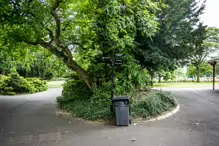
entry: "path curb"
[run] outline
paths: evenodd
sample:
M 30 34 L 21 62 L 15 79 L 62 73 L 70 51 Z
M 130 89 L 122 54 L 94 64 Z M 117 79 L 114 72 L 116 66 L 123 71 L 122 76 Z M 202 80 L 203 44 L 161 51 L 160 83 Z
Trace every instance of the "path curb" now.
M 137 121 L 135 122 L 135 119 L 133 122 L 135 123 L 140 123 L 138 122 L 142 123 L 140 121 L 147 122 L 151 122 L 165 119 L 171 116 L 176 114 L 179 110 L 180 109 L 180 105 L 178 104 L 177 103 L 177 107 L 170 111 L 164 114 L 154 118 L 148 119 L 150 120 L 145 120 L 143 119 L 139 121 Z
M 137 122 L 134 118 L 133 121 L 134 123 L 149 122 L 151 122 L 165 119 L 171 116 L 176 114 L 179 110 L 180 109 L 180 105 L 178 104 L 177 103 L 177 107 L 170 111 L 164 114 L 157 117 L 146 120 L 142 119 L 139 121 L 138 119 Z M 63 110 L 60 110 L 56 111 L 57 116 L 58 115 L 62 115 L 71 116 L 71 114 L 67 112 L 61 111 Z M 74 118 L 80 119 L 82 118 L 78 118 L 76 117 Z
M 176 108 L 174 108 L 171 112 L 170 110 L 167 114 L 166 112 L 165 114 L 152 119 L 147 120 L 147 122 L 152 121 L 160 120 L 165 119 L 175 114 L 179 111 L 180 107 L 179 103 Z

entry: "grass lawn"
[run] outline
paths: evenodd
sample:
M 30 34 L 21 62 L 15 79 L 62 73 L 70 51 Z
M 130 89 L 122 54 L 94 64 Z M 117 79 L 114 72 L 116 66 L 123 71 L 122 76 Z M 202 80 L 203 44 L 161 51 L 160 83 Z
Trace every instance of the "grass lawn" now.
M 49 89 L 50 88 L 61 88 L 63 83 L 66 81 L 50 81 L 47 83 Z
M 199 83 L 193 82 L 178 82 L 174 83 L 155 83 L 154 86 L 156 88 L 195 88 L 210 87 L 211 89 L 212 85 L 212 82 L 203 82 Z M 48 88 L 61 88 L 63 83 L 66 81 L 49 81 L 47 85 L 48 85 Z M 216 88 L 219 84 L 219 82 L 216 82 Z
M 156 87 L 161 88 L 159 87 L 166 88 L 197 88 L 208 87 L 212 87 L 213 85 L 213 83 L 211 82 L 203 82 L 199 83 L 193 82 L 178 82 L 176 83 L 155 83 L 154 85 L 155 89 Z M 216 85 L 217 88 L 218 82 L 216 82 L 215 86 Z

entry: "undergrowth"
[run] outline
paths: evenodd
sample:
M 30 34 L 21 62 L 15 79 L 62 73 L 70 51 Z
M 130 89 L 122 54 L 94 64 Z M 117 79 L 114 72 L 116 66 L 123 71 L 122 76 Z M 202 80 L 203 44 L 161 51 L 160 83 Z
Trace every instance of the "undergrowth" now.
M 71 112 L 74 116 L 89 120 L 108 120 L 112 118 L 110 107 L 111 103 L 111 84 L 106 83 L 100 88 L 90 91 L 87 87 L 82 81 L 73 79 L 74 80 L 68 80 L 64 85 L 63 95 L 57 98 L 58 107 L 68 112 Z M 148 118 L 156 116 L 175 107 L 177 104 L 174 98 L 170 93 L 163 92 L 157 91 L 150 90 L 146 91 L 137 91 L 130 93 L 131 97 L 131 117 L 136 118 L 140 117 L 143 118 Z
M 177 106 L 177 103 L 175 99 L 171 94 L 167 92 L 164 92 L 152 90 L 151 91 L 145 92 L 141 92 L 133 93 L 133 95 L 131 107 L 131 111 L 132 117 L 137 118 L 137 117 L 146 118 L 155 117 Z

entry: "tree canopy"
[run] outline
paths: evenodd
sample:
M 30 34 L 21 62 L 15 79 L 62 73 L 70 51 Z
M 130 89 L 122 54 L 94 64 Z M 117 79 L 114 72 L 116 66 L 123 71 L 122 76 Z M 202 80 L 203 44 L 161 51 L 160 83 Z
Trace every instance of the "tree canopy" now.
M 159 30 L 154 36 L 150 37 L 145 36 L 140 33 L 137 34 L 135 40 L 136 38 L 137 45 L 135 50 L 135 54 L 136 58 L 141 64 L 144 67 L 151 71 L 152 75 L 155 72 L 173 70 L 179 65 L 183 63 L 187 59 L 189 58 L 194 51 L 191 47 L 188 46 L 191 40 L 192 35 L 194 28 L 198 25 L 199 21 L 199 16 L 202 14 L 205 7 L 204 2 L 201 7 L 198 7 L 197 2 L 193 0 L 184 1 L 180 0 L 166 0 L 162 2 L 165 6 L 161 7 L 161 11 L 157 12 L 157 14 L 159 25 Z
M 73 56 L 73 52 L 86 53 L 91 49 L 98 49 L 97 54 L 108 52 L 112 50 L 120 49 L 125 52 L 133 45 L 133 38 L 137 30 L 150 37 L 156 30 L 157 22 L 156 17 L 153 13 L 158 7 L 156 3 L 144 0 L 128 1 L 122 1 L 114 0 L 110 1 L 92 0 L 91 1 L 87 0 L 82 1 L 70 0 L 67 1 L 55 0 L 42 1 L 38 0 L 15 0 L 1 1 L 1 30 L 4 30 L 6 36 L 4 41 L 20 45 L 25 43 L 25 45 L 40 46 L 50 51 L 59 58 L 63 60 L 66 65 L 71 69 L 77 72 L 80 76 L 91 89 L 92 85 L 92 80 L 87 71 L 79 65 Z
M 208 27 L 201 24 L 199 24 L 197 29 L 194 30 L 192 34 L 193 38 L 190 44 L 189 44 L 192 49 L 195 50 L 192 56 L 191 57 L 191 64 L 193 64 L 195 66 L 196 70 L 197 82 L 200 82 L 200 78 L 201 72 L 200 74 L 202 64 L 204 64 L 211 53 L 214 53 L 217 49 L 218 51 L 219 46 L 218 33 L 217 34 L 218 30 L 217 28 L 206 28 Z
M 140 0 L 83 0 L 79 1 L 75 0 L 2 0 L 0 3 L 0 16 L 1 22 L 0 30 L 2 34 L 0 38 L 1 57 L 6 61 L 10 60 L 12 65 L 20 66 L 20 69 L 32 67 L 35 60 L 44 68 L 48 62 L 55 60 L 46 67 L 60 65 L 59 68 L 64 65 L 77 73 L 90 89 L 96 87 L 96 82 L 98 78 L 104 78 L 105 81 L 109 80 L 110 67 L 103 63 L 102 57 L 111 56 L 116 53 L 122 53 L 127 55 L 124 57 L 125 65 L 120 68 L 115 70 L 118 77 L 125 81 L 124 75 L 131 80 L 133 84 L 146 82 L 143 78 L 147 71 L 153 79 L 154 73 L 167 72 L 173 72 L 178 66 L 182 65 L 198 52 L 197 49 L 204 48 L 202 44 L 205 39 L 206 26 L 203 26 L 200 22 L 200 16 L 203 12 L 205 7 L 205 1 L 200 7 L 195 0 L 166 0 L 162 1 Z M 13 58 L 23 63 L 17 62 L 13 65 Z M 59 58 L 63 63 L 57 62 L 55 58 Z M 197 43 L 201 44 L 200 47 L 194 47 Z M 20 58 L 17 56 L 29 56 L 26 58 Z M 45 49 L 51 53 L 45 53 Z M 63 66 L 62 71 L 67 70 Z M 43 74 L 48 72 L 44 70 Z M 121 84 L 125 83 L 120 81 Z
M 212 66 L 210 64 L 206 63 L 202 63 L 200 67 L 200 76 L 212 76 L 212 71 L 213 73 Z M 187 74 L 187 75 L 192 76 L 196 76 L 197 78 L 197 70 L 195 66 L 191 64 L 188 69 Z

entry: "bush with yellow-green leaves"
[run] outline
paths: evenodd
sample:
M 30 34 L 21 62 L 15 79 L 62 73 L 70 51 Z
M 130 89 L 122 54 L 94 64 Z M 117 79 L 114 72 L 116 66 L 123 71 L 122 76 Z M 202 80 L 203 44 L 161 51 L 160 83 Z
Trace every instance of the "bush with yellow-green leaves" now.
M 45 82 L 37 78 L 28 78 L 26 79 L 20 76 L 17 72 L 13 72 L 7 76 L 0 76 L 0 94 L 3 95 L 13 95 L 27 93 L 34 93 L 44 91 L 48 89 L 46 80 Z

